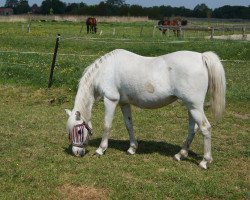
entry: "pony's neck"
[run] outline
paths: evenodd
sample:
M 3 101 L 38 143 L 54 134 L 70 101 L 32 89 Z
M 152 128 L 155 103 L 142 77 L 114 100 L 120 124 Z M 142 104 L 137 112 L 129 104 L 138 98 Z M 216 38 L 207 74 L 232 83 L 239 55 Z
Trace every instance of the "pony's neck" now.
M 120 50 L 116 50 L 104 55 L 104 56 L 98 59 L 84 71 L 83 76 L 80 81 L 76 97 L 75 102 L 74 110 L 80 112 L 83 119 L 87 122 L 89 122 L 91 118 L 91 113 L 92 109 L 95 99 L 95 94 L 97 98 L 99 94 L 96 93 L 94 83 L 96 79 L 98 76 L 101 67 L 102 68 L 106 66 L 109 61 L 110 57 L 112 57 L 115 52 Z
M 93 105 L 95 100 L 94 95 L 94 88 L 92 83 L 90 82 L 94 79 L 90 80 L 86 80 L 90 78 L 88 77 L 90 76 L 86 77 L 86 73 L 81 79 L 79 85 L 75 101 L 74 109 L 72 110 L 77 111 L 81 112 L 81 116 L 85 122 L 89 122 L 91 119 L 91 113 Z

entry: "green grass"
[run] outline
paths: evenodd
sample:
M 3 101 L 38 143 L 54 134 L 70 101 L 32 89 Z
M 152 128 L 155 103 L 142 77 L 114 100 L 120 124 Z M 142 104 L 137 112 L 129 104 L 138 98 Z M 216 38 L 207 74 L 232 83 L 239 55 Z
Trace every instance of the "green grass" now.
M 0 134 L 0 199 L 84 199 L 88 198 L 93 199 L 147 199 L 249 199 L 249 137 L 250 93 L 249 83 L 250 43 L 245 41 L 227 41 L 196 39 L 187 38 L 178 40 L 174 37 L 166 38 L 158 34 L 152 37 L 152 30 L 153 22 L 145 23 L 100 24 L 99 30 L 103 29 L 104 35 L 87 35 L 83 33 L 77 39 L 81 25 L 77 23 L 33 22 L 30 34 L 21 31 L 21 23 L 0 23 Z M 185 107 L 178 103 L 156 110 L 144 110 L 132 107 L 135 133 L 140 145 L 137 154 L 133 156 L 129 156 L 125 153 L 129 145 L 128 137 L 119 107 L 116 113 L 110 137 L 109 147 L 104 157 L 98 158 L 93 155 L 101 140 L 102 126 L 104 114 L 102 100 L 94 105 L 93 114 L 94 135 L 89 145 L 87 155 L 82 158 L 76 158 L 70 154 L 65 127 L 67 118 L 64 112 L 64 108 L 72 108 L 78 81 L 84 69 L 98 57 L 116 48 L 123 48 L 147 56 L 156 56 L 178 50 L 209 51 L 214 51 L 222 58 L 225 69 L 227 80 L 227 104 L 223 121 L 216 124 L 210 115 L 210 109 L 206 107 L 206 113 L 213 126 L 212 147 L 214 161 L 206 172 L 197 166 L 203 155 L 203 140 L 201 135 L 197 134 L 191 147 L 190 157 L 181 162 L 177 162 L 172 159 L 173 155 L 179 151 L 187 132 L 187 112 Z M 51 89 L 46 89 L 55 41 L 55 37 L 58 32 L 62 34 L 53 85 Z M 140 36 L 140 27 L 145 26 L 145 35 Z M 112 30 L 115 26 L 118 35 L 112 36 Z

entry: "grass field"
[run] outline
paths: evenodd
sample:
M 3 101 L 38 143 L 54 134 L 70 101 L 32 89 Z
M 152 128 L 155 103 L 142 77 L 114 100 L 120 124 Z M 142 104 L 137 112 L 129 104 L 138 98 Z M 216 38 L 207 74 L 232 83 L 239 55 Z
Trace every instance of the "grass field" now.
M 26 32 L 26 24 L 16 23 L 0 23 L 0 164 L 0 199 L 182 199 L 249 199 L 249 172 L 250 80 L 250 43 L 246 41 L 212 40 L 206 40 L 194 33 L 194 37 L 177 39 L 173 36 L 163 37 L 158 33 L 152 36 L 154 22 L 142 23 L 103 23 L 99 25 L 99 31 L 103 29 L 103 35 L 86 35 L 84 31 L 79 35 L 81 24 L 66 22 L 32 22 L 30 34 Z M 126 151 L 129 146 L 128 135 L 122 119 L 121 111 L 117 109 L 110 137 L 109 147 L 105 155 L 100 158 L 93 156 L 95 150 L 99 145 L 102 133 L 102 123 L 104 114 L 102 101 L 96 103 L 93 110 L 93 120 L 94 134 L 88 148 L 88 153 L 82 158 L 73 157 L 69 151 L 65 125 L 67 119 L 64 108 L 72 108 L 78 82 L 84 69 L 96 59 L 102 55 L 117 48 L 123 48 L 145 56 L 156 56 L 179 50 L 189 50 L 201 52 L 208 51 L 215 51 L 223 61 L 226 73 L 227 85 L 226 108 L 223 120 L 219 123 L 215 123 L 210 113 L 210 108 L 205 107 L 209 121 L 213 124 L 212 149 L 214 161 L 206 172 L 197 166 L 203 155 L 203 140 L 201 135 L 197 134 L 191 147 L 190 157 L 181 162 L 173 161 L 173 155 L 179 151 L 187 133 L 187 110 L 181 103 L 175 103 L 161 109 L 153 110 L 144 110 L 134 107 L 132 108 L 135 132 L 139 145 L 138 153 L 133 156 L 126 155 Z M 55 42 L 56 33 L 61 33 L 59 51 L 52 89 L 47 89 L 48 80 Z M 143 35 L 139 33 L 143 25 Z M 112 34 L 115 27 L 116 35 Z

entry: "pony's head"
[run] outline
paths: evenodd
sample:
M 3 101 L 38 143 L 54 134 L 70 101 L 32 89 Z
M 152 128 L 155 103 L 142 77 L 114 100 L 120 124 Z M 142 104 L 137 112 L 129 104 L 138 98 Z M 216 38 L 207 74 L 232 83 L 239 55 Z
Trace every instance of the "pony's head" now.
M 83 120 L 79 111 L 71 111 L 67 109 L 65 109 L 65 110 L 69 117 L 67 123 L 67 129 L 69 136 L 70 145 L 72 146 L 72 153 L 76 156 L 84 156 L 85 154 L 85 150 L 91 135 L 92 135 L 92 131 L 91 129 L 85 121 Z

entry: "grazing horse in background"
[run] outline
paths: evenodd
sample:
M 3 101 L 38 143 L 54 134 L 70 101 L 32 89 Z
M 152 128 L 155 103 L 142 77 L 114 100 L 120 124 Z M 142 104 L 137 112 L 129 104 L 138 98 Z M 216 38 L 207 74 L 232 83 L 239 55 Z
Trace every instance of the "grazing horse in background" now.
M 179 31 L 178 27 L 187 25 L 187 20 L 182 19 L 178 17 L 179 18 L 176 18 L 172 20 L 166 19 L 168 20 L 161 20 L 158 22 L 159 30 L 161 30 L 164 35 L 166 33 L 166 29 L 163 28 L 165 27 L 177 27 L 175 28 L 177 29 L 173 28 L 173 33 L 174 31 L 175 36 L 179 37 L 180 35 L 180 29 Z
M 90 33 L 96 33 L 97 32 L 97 28 L 96 25 L 97 27 L 97 22 L 96 18 L 92 17 L 88 17 L 90 18 L 87 18 L 86 22 L 87 30 L 87 35 L 90 31 Z
M 72 147 L 72 152 L 77 156 L 81 156 L 85 154 L 85 148 L 92 133 L 91 114 L 94 102 L 102 96 L 105 109 L 104 126 L 104 130 L 101 142 L 99 147 L 96 151 L 96 155 L 103 155 L 108 146 L 108 139 L 110 130 L 116 107 L 119 105 L 123 114 L 124 121 L 129 134 L 130 146 L 127 152 L 130 154 L 135 154 L 138 144 L 135 138 L 134 133 L 131 112 L 131 104 L 143 108 L 151 109 L 163 107 L 179 99 L 181 99 L 186 106 L 189 116 L 189 122 L 188 135 L 180 152 L 173 157 L 179 161 L 188 156 L 189 148 L 194 138 L 196 129 L 200 129 L 204 139 L 204 155 L 203 159 L 200 163 L 200 167 L 207 169 L 207 164 L 212 161 L 211 146 L 211 126 L 204 112 L 204 103 L 207 91 L 210 90 L 211 106 L 215 119 L 220 119 L 225 105 L 225 94 L 226 86 L 224 68 L 217 55 L 212 52 L 201 53 L 189 51 L 180 51 L 157 57 L 144 57 L 122 49 L 118 49 L 107 54 L 98 59 L 92 64 L 86 68 L 80 81 L 73 110 L 65 110 L 69 117 L 67 123 L 67 129 Z

